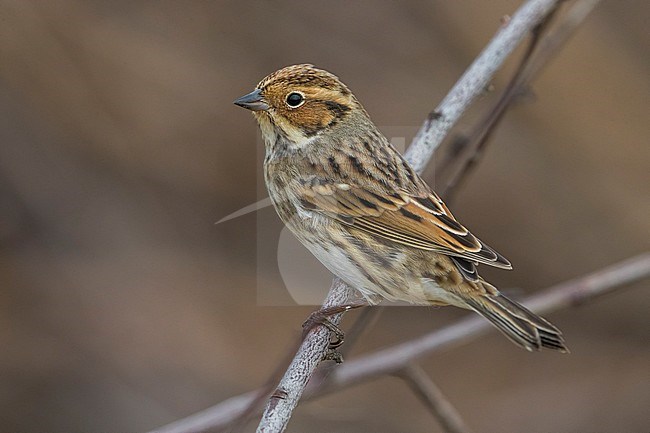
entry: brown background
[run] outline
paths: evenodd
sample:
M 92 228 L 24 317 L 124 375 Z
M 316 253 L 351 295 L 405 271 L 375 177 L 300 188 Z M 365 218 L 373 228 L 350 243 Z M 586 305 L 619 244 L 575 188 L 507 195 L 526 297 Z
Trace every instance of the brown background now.
M 286 353 L 310 307 L 258 307 L 255 214 L 214 226 L 216 220 L 259 199 L 261 151 L 251 116 L 230 103 L 268 73 L 290 63 L 311 62 L 337 73 L 353 90 L 379 125 L 417 126 L 442 97 L 495 31 L 502 15 L 515 11 L 519 1 L 340 2 L 258 1 L 1 1 L 0 11 L 0 430 L 8 432 L 136 432 L 163 424 L 260 385 Z M 514 109 L 497 133 L 484 161 L 464 186 L 453 207 L 458 218 L 514 262 L 515 271 L 484 270 L 484 275 L 503 289 L 515 287 L 524 295 L 648 250 L 650 227 L 648 117 L 650 63 L 647 0 L 604 1 L 534 85 L 535 100 Z M 584 307 L 549 316 L 565 333 L 573 354 L 525 353 L 495 332 L 470 345 L 427 358 L 421 363 L 477 432 L 646 432 L 650 424 L 648 281 Z M 290 426 L 290 432 L 439 432 L 428 412 L 397 378 L 385 378 L 300 406 Z M 360 353 L 422 334 L 468 314 L 457 309 L 390 308 L 354 350 Z M 471 114 L 457 128 L 461 132 L 471 125 Z M 494 83 L 501 90 L 507 76 L 503 72 Z M 493 93 L 478 104 L 484 107 L 494 99 Z

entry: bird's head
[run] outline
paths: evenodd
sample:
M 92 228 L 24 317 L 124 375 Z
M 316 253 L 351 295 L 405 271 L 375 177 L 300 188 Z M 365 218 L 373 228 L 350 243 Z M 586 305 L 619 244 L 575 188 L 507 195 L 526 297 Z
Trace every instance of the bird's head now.
M 335 75 L 308 64 L 287 66 L 267 76 L 256 87 L 254 91 L 235 100 L 235 104 L 252 111 L 260 125 L 266 142 L 283 139 L 298 145 L 308 141 L 324 131 L 329 130 L 356 113 L 361 113 L 366 116 L 365 112 L 350 90 Z

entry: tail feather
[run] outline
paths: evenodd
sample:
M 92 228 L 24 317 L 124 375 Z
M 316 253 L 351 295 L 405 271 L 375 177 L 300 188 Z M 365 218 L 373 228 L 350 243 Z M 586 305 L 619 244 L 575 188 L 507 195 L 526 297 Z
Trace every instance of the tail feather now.
M 568 353 L 561 331 L 541 317 L 533 313 L 523 306 L 507 298 L 501 294 L 487 294 L 479 297 L 467 297 L 463 300 L 474 310 L 486 318 L 491 322 L 512 341 L 530 351 L 539 350 L 543 347 Z

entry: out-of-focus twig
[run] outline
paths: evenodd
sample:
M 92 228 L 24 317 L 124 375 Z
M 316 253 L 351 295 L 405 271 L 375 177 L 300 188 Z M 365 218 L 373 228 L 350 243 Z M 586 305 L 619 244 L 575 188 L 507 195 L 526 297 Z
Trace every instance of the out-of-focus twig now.
M 471 431 L 467 426 L 456 409 L 453 406 L 438 387 L 420 366 L 415 364 L 409 364 L 400 372 L 399 376 L 410 386 L 413 391 L 424 403 L 441 425 L 445 433 L 471 433 Z
M 511 18 L 505 21 L 500 29 L 483 51 L 466 71 L 454 87 L 433 112 L 426 119 L 416 135 L 405 156 L 411 165 L 419 172 L 423 171 L 435 150 L 444 139 L 451 128 L 472 103 L 485 89 L 496 72 L 507 58 L 529 32 L 533 29 L 558 7 L 562 0 L 529 0 L 517 10 Z

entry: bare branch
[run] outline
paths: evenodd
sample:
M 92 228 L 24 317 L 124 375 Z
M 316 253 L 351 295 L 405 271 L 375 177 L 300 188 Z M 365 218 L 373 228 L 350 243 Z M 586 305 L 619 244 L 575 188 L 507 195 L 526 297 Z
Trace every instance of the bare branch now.
M 446 433 L 470 433 L 471 431 L 465 423 L 458 412 L 448 400 L 442 392 L 419 365 L 414 364 L 410 364 L 398 375 L 404 379 L 418 397 L 422 400 L 438 421 Z
M 320 326 L 314 328 L 307 334 L 290 365 L 275 391 L 269 400 L 261 422 L 257 429 L 258 433 L 279 432 L 283 431 L 308 382 L 319 363 L 323 360 L 327 352 L 330 341 L 330 332 L 327 328 Z M 355 296 L 354 291 L 337 278 L 334 282 L 324 303 L 323 308 L 351 303 Z M 337 326 L 340 322 L 342 313 L 330 317 L 331 322 Z

